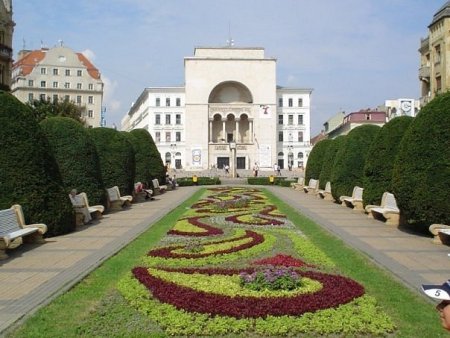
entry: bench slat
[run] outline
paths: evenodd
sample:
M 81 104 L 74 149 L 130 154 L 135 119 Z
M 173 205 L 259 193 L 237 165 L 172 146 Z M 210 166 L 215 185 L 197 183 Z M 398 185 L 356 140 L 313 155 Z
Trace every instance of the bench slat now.
M 16 239 L 16 238 L 28 235 L 38 231 L 40 229 L 36 228 L 23 228 L 25 229 L 20 229 L 9 233 L 4 236 L 0 236 L 1 237 L 6 237 L 12 240 Z
M 4 210 L 0 210 L 0 236 L 3 237 L 9 233 L 21 229 L 20 225 L 18 223 L 16 214 L 14 210 L 12 209 L 6 209 Z

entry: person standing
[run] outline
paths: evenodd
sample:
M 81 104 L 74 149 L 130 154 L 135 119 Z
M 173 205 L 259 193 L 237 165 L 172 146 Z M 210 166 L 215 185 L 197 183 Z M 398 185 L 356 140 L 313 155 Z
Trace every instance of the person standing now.
M 254 169 L 253 167 L 254 177 L 256 177 L 258 176 L 259 167 L 255 161 Z
M 280 176 L 281 176 L 281 169 L 280 165 L 277 165 L 277 175 Z

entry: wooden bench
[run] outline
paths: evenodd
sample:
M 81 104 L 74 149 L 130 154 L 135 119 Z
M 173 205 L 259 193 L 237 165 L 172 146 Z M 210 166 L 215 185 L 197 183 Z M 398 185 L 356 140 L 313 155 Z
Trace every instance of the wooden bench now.
M 304 184 L 304 177 L 299 177 L 296 183 L 291 183 L 291 187 L 295 190 L 303 190 Z
M 108 196 L 109 208 L 112 210 L 120 210 L 124 207 L 130 206 L 133 199 L 132 195 L 127 195 L 121 196 L 120 193 L 118 186 L 113 186 L 115 187 L 109 188 L 107 190 Z
M 343 207 L 344 206 L 353 208 L 353 210 L 358 211 L 364 211 L 363 204 L 363 198 L 362 200 L 363 192 L 363 188 L 359 187 L 360 186 L 355 186 L 353 189 L 352 196 L 340 196 L 340 201 Z
M 317 192 L 317 196 L 325 200 L 333 201 L 334 200 L 331 192 L 331 182 L 328 181 L 325 186 L 325 189 L 323 190 L 319 189 Z
M 365 210 L 368 214 L 368 217 L 371 218 L 379 219 L 380 217 L 386 221 L 384 222 L 388 225 L 398 226 L 400 222 L 400 211 L 397 205 L 395 197 L 392 193 L 384 192 L 382 196 L 381 204 L 380 206 L 374 205 L 367 205 Z
M 441 244 L 450 245 L 450 227 L 449 225 L 441 224 L 434 224 L 430 225 L 429 230 L 433 235 L 433 240 L 432 242 L 436 244 Z
M 143 183 L 139 182 L 138 182 L 134 184 L 134 186 L 133 201 L 142 202 L 149 199 L 152 199 L 153 194 L 153 190 L 151 189 L 147 189 Z
M 319 185 L 319 181 L 315 179 L 310 179 L 308 185 L 309 186 L 304 186 L 303 189 L 305 193 L 312 192 L 317 192 Z
M 34 224 L 26 225 L 21 205 L 16 204 L 9 209 L 0 210 L 0 259 L 5 259 L 9 257 L 6 253 L 6 249 L 12 249 L 22 244 L 25 239 L 26 242 L 43 243 L 45 242 L 42 236 L 47 230 L 47 226 L 44 224 Z
M 98 205 L 90 206 L 88 200 L 87 195 L 84 191 L 80 193 L 75 195 L 69 194 L 69 197 L 72 203 L 75 212 L 76 220 L 76 226 L 89 223 L 92 219 L 96 219 L 101 218 L 105 208 L 103 205 Z
M 167 186 L 165 185 L 159 185 L 159 183 L 158 179 L 153 179 L 152 182 L 155 194 L 160 194 L 164 193 L 167 189 Z

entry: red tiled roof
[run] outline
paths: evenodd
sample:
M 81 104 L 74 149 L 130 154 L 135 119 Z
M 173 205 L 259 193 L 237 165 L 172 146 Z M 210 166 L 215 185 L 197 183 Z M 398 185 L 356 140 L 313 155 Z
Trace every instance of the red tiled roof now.
M 99 79 L 100 77 L 100 73 L 98 69 L 81 53 L 76 53 L 80 61 L 86 68 L 88 72 L 92 78 Z

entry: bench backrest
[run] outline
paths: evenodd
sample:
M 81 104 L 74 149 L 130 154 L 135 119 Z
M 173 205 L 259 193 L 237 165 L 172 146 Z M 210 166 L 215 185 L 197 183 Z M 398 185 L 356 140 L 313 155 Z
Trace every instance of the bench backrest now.
M 115 201 L 120 199 L 120 197 L 119 190 L 117 186 L 115 186 L 111 188 L 107 188 L 108 196 L 110 201 Z
M 310 179 L 308 187 L 313 189 L 317 189 L 319 181 L 315 179 Z
M 392 193 L 384 192 L 382 197 L 381 206 L 381 207 L 386 208 L 394 209 L 398 209 L 398 208 L 395 197 Z
M 329 180 L 326 184 L 325 189 L 324 191 L 330 193 L 331 193 L 331 183 Z
M 352 198 L 356 200 L 362 200 L 363 196 L 363 188 L 356 186 L 355 186 L 352 193 Z
M 160 185 L 159 187 L 159 183 L 158 179 L 153 179 L 152 182 L 155 189 L 159 189 Z
M 21 227 L 18 222 L 17 217 L 17 215 L 14 209 L 3 209 L 5 210 L 0 210 L 0 237 L 2 237 L 11 232 L 16 231 L 21 229 Z
M 304 177 L 299 177 L 297 183 L 303 185 L 304 185 Z

